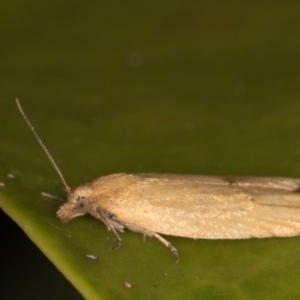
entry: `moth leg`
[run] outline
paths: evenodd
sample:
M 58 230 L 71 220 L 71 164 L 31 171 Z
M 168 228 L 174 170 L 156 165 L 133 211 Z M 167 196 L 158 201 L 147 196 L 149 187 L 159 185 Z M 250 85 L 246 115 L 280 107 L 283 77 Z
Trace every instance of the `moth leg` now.
M 170 249 L 173 254 L 175 258 L 177 264 L 179 261 L 179 255 L 178 251 L 171 243 L 155 232 L 153 232 L 153 236 L 156 238 L 163 244 Z
M 175 258 L 176 262 L 179 262 L 179 255 L 178 251 L 172 244 L 157 233 L 135 225 L 127 223 L 123 223 L 119 222 L 123 225 L 128 229 L 135 232 L 141 233 L 145 236 L 155 237 L 157 239 L 164 245 L 170 249 L 173 254 Z
M 121 245 L 121 239 L 117 232 L 114 228 L 115 227 L 107 227 L 109 231 L 111 231 L 113 234 L 116 241 L 116 245 L 113 248 L 113 250 L 116 250 L 120 249 Z
M 106 226 L 109 232 L 112 232 L 116 241 L 116 245 L 112 248 L 115 250 L 118 250 L 121 246 L 121 239 L 116 230 L 117 229 L 121 231 L 120 228 L 121 228 L 120 226 L 116 226 L 115 221 L 112 221 L 109 217 L 109 216 L 105 211 L 101 209 L 97 209 L 97 213 L 99 214 L 99 217 L 103 222 Z

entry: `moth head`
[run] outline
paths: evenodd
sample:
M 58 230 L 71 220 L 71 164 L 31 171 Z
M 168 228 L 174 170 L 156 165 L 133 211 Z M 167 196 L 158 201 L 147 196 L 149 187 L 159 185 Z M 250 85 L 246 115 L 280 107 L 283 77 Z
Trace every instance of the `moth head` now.
M 57 216 L 61 219 L 62 222 L 67 222 L 76 217 L 85 215 L 85 214 L 90 212 L 90 204 L 87 197 L 85 195 L 81 195 L 74 192 L 68 191 L 68 193 L 67 202 L 61 206 L 57 212 Z

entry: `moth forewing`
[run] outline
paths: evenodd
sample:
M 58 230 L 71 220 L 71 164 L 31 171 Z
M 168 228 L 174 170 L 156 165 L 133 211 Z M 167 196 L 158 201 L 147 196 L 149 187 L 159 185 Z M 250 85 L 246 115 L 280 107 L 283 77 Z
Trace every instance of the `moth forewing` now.
M 264 178 L 232 178 L 228 179 L 223 177 L 170 175 L 142 174 L 131 175 L 125 174 L 115 174 L 96 180 L 89 185 L 98 197 L 98 205 L 107 211 L 126 227 L 126 224 L 135 224 L 142 228 L 155 232 L 170 235 L 194 238 L 217 239 L 239 239 L 255 237 L 288 236 L 298 235 L 300 231 L 300 195 L 296 191 L 300 183 L 299 179 L 279 178 L 272 178 L 268 180 Z M 119 186 L 108 198 L 106 193 L 101 194 L 102 184 L 113 185 L 115 179 Z M 279 182 L 283 183 L 282 188 Z
M 298 192 L 300 185 L 300 179 L 259 177 L 221 177 L 190 175 L 162 174 L 138 174 L 134 175 L 121 173 L 101 177 L 91 182 L 75 188 L 69 187 L 54 160 L 26 116 L 17 100 L 16 100 L 19 110 L 66 187 L 67 194 L 67 202 L 61 206 L 57 212 L 58 217 L 64 222 L 85 214 L 89 214 L 102 221 L 115 236 L 118 249 L 122 243 L 117 231 L 123 232 L 124 228 L 141 233 L 145 236 L 152 236 L 156 238 L 172 251 L 178 262 L 179 256 L 175 247 L 158 233 L 191 238 L 218 239 L 241 239 L 254 237 L 259 238 L 277 236 L 295 236 L 300 234 L 300 196 Z

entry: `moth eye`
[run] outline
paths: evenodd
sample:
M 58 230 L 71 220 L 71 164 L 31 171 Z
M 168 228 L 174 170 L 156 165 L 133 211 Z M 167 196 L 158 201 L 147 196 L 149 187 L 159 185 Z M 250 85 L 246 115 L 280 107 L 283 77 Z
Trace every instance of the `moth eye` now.
M 82 213 L 86 213 L 88 210 L 88 204 L 86 199 L 84 198 L 79 198 L 75 206 L 75 208 L 78 212 Z

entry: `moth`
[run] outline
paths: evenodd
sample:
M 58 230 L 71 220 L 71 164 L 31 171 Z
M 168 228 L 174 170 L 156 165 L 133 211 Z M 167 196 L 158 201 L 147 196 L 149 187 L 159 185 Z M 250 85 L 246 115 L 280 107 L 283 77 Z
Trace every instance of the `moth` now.
M 91 182 L 72 188 L 67 185 L 66 180 L 47 149 L 26 116 L 18 100 L 15 101 L 23 117 L 52 164 L 64 184 L 67 194 L 67 201 L 57 210 L 57 215 L 63 222 L 67 222 L 74 218 L 88 214 L 103 222 L 116 239 L 116 249 L 121 247 L 121 239 L 118 232 L 123 232 L 125 228 L 131 231 L 140 233 L 146 236 L 154 237 L 171 250 L 177 262 L 179 261 L 179 254 L 176 248 L 160 234 L 197 239 L 239 239 L 296 236 L 300 234 L 300 179 L 273 177 L 225 177 L 193 175 L 159 174 L 153 173 L 133 174 L 119 173 L 101 177 Z

